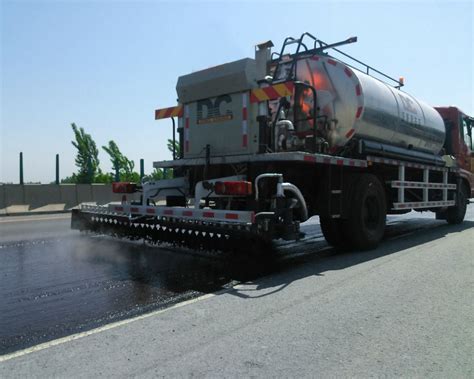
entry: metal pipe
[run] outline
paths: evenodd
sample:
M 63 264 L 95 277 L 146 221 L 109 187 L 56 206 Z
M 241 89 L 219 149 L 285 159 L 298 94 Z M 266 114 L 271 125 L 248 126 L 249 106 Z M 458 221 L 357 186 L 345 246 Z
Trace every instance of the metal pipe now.
M 24 153 L 20 152 L 19 157 L 19 177 L 20 185 L 22 185 L 24 184 L 23 167 L 23 154 Z
M 56 154 L 56 178 L 55 182 L 57 186 L 58 185 L 60 184 L 59 173 L 59 154 Z
M 279 177 L 279 180 L 277 188 L 277 196 L 284 196 L 283 191 L 281 185 L 283 182 L 283 175 L 279 173 L 265 173 L 257 176 L 255 180 L 255 198 L 257 201 L 259 196 L 258 187 L 258 183 L 262 178 L 269 177 Z
M 306 221 L 308 218 L 308 212 L 306 203 L 304 198 L 301 192 L 298 187 L 291 183 L 286 182 L 281 184 L 284 191 L 288 191 L 294 194 L 300 203 L 302 211 L 302 222 Z
M 286 127 L 288 131 L 294 131 L 294 127 L 292 122 L 288 120 L 281 120 L 276 123 L 274 131 L 275 135 L 274 136 L 274 151 L 279 151 L 279 144 L 278 137 L 279 133 L 282 128 L 282 127 Z
M 367 140 L 359 140 L 359 153 L 363 155 L 371 154 L 397 159 L 415 161 L 421 163 L 430 164 L 438 166 L 444 166 L 445 164 L 444 160 L 439 156 L 432 154 L 400 147 Z
M 175 122 L 174 117 L 171 117 L 172 123 L 172 130 L 173 128 L 172 138 L 173 144 L 172 148 L 172 152 L 173 160 L 177 159 L 176 158 L 176 139 Z
M 140 159 L 140 182 L 144 177 L 144 159 Z

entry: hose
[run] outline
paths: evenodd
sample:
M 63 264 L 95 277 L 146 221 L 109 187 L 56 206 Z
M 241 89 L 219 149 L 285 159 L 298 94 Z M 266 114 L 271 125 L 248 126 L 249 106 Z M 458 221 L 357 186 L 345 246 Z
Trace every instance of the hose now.
M 294 194 L 296 198 L 297 198 L 300 204 L 301 208 L 301 214 L 302 222 L 306 221 L 308 218 L 308 212 L 306 203 L 304 198 L 300 190 L 294 184 L 285 182 L 282 185 L 284 191 L 288 191 Z

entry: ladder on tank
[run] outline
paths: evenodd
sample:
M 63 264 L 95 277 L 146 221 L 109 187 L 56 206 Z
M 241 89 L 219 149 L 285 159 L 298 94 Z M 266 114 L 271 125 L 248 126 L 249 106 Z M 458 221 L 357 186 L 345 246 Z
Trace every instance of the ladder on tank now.
M 314 49 L 318 41 L 316 37 L 309 33 L 305 31 L 299 38 L 289 37 L 285 38 L 281 48 L 280 53 L 273 52 L 271 57 L 273 62 L 277 62 L 273 74 L 273 78 L 272 83 L 284 82 L 286 81 L 295 80 L 296 67 L 297 61 L 296 57 L 300 54 L 302 48 L 304 48 L 304 52 L 308 52 L 308 48 L 303 41 L 306 36 L 314 41 Z M 283 64 L 291 62 L 290 70 L 287 73 L 282 79 L 278 79 L 279 77 L 279 71 L 283 62 Z M 285 51 L 287 47 L 296 44 L 296 50 L 294 54 L 289 54 L 285 55 Z M 277 55 L 276 59 L 272 58 Z

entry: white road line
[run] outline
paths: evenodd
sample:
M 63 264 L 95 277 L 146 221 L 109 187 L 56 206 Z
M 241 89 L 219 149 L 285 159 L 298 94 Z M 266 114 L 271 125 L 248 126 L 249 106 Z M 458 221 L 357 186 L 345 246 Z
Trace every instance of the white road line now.
M 211 298 L 215 296 L 232 290 L 234 288 L 230 288 L 214 293 L 205 295 L 176 304 L 168 308 L 163 309 L 144 314 L 128 319 L 115 322 L 87 331 L 75 334 L 50 341 L 8 354 L 0 356 L 0 363 L 32 353 L 40 351 L 85 337 L 99 333 L 125 325 L 154 316 L 164 313 L 171 310 Z

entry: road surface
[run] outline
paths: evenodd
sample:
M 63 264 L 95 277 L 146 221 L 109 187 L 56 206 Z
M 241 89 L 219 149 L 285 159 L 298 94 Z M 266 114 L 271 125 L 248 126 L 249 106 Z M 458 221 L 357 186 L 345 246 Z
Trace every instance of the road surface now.
M 329 249 L 322 238 L 316 220 L 304 225 L 309 237 L 297 244 L 289 243 L 280 245 L 277 259 L 266 267 L 229 264 L 219 256 L 195 256 L 179 251 L 134 244 L 121 244 L 106 238 L 80 238 L 67 228 L 67 219 L 35 221 L 1 220 L 0 259 L 1 296 L 7 300 L 0 305 L 2 346 L 4 356 L 0 358 L 0 376 L 90 376 L 94 375 L 183 376 L 336 376 L 443 376 L 472 377 L 474 324 L 473 294 L 474 212 L 471 204 L 465 224 L 453 226 L 434 220 L 430 213 L 390 218 L 386 241 L 375 251 L 347 254 Z M 40 237 L 49 231 L 47 238 Z

